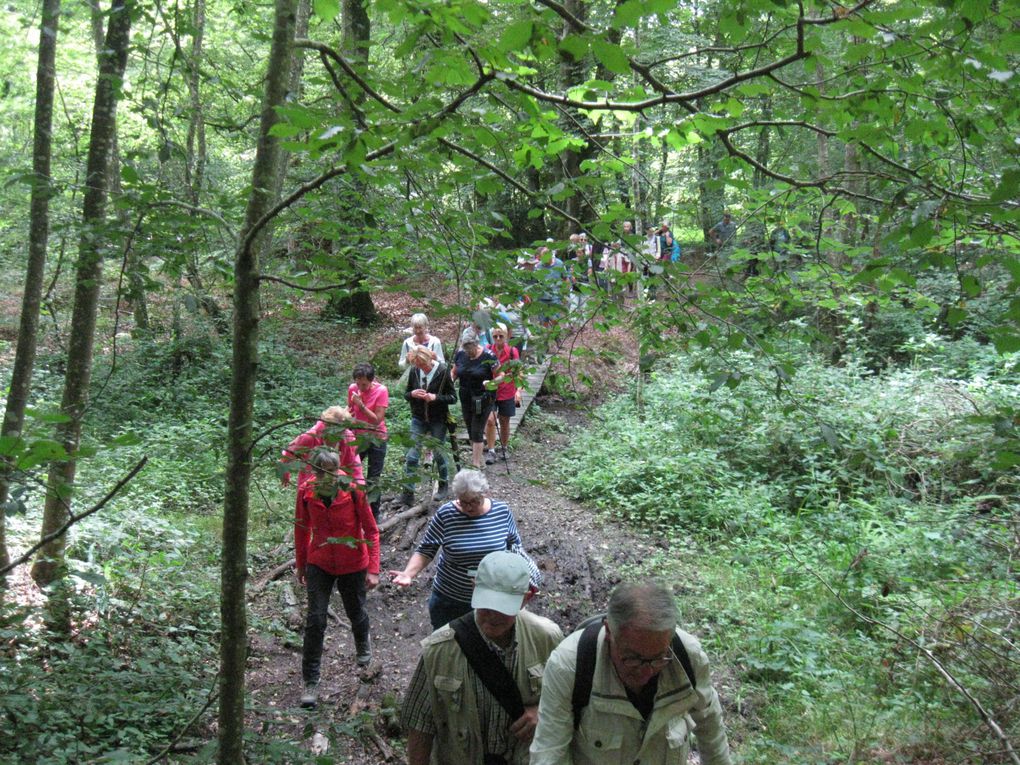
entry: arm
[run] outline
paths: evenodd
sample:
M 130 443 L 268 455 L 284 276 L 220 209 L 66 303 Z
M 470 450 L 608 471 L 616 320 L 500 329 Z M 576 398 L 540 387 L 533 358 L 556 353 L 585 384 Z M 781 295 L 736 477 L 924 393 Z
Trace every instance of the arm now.
M 408 367 L 407 356 L 409 348 L 409 339 L 405 339 L 401 346 L 398 361 L 398 367 L 402 370 Z
M 570 748 L 574 733 L 573 724 L 572 696 L 576 659 L 557 648 L 550 657 L 544 670 L 541 695 L 538 711 L 538 722 L 530 749 L 530 765 L 571 765 L 572 757 Z
M 295 547 L 296 574 L 300 584 L 305 585 L 305 569 L 307 561 L 307 553 L 311 535 L 310 518 L 304 498 L 299 488 L 299 497 L 296 505 L 294 533 Z
M 723 722 L 721 705 L 717 694 L 712 684 L 708 660 L 698 641 L 690 635 L 683 634 L 681 637 L 689 653 L 696 677 L 698 702 L 689 712 L 696 725 L 694 733 L 697 739 L 702 762 L 706 765 L 730 765 L 731 761 L 727 738 Z
M 388 396 L 384 403 L 381 402 L 370 407 L 365 405 L 360 395 L 356 393 L 352 397 L 352 408 L 356 408 L 360 415 L 358 418 L 372 425 L 378 425 L 383 421 L 388 403 Z
M 284 464 L 288 464 L 293 461 L 305 457 L 314 444 L 310 443 L 315 440 L 307 433 L 303 433 L 290 442 L 282 451 L 280 462 Z M 281 482 L 283 486 L 289 485 L 290 479 L 290 472 L 286 472 L 281 477 Z
M 440 363 L 445 363 L 445 358 L 442 343 L 436 336 L 430 336 L 430 344 L 429 346 L 435 355 L 435 359 Z
M 362 535 L 368 546 L 369 560 L 367 572 L 369 578 L 374 579 L 374 583 L 370 585 L 369 589 L 374 588 L 378 583 L 381 564 L 380 559 L 380 535 L 377 524 L 366 497 L 362 491 L 355 491 L 351 493 L 354 500 Z
M 393 583 L 399 586 L 409 586 L 417 574 L 431 563 L 431 558 L 419 552 L 414 552 L 402 571 L 391 570 L 388 572 L 391 577 Z
M 432 750 L 434 735 L 411 729 L 408 733 L 407 751 L 408 755 L 408 765 L 429 765 Z
M 450 370 L 446 368 L 439 377 L 441 378 L 437 387 L 435 400 L 448 406 L 453 405 L 456 401 L 456 394 Z

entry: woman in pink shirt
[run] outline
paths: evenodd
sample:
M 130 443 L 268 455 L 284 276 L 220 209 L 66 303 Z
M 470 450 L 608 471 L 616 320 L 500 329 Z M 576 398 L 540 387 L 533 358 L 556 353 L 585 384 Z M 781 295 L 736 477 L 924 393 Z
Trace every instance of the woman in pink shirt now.
M 377 517 L 381 503 L 381 488 L 378 483 L 383 471 L 387 447 L 387 430 L 385 422 L 385 414 L 389 400 L 387 387 L 374 380 L 375 375 L 374 366 L 366 361 L 355 365 L 352 376 L 354 382 L 348 387 L 348 407 L 354 419 L 366 423 L 366 428 L 354 428 L 359 455 L 365 468 L 368 495 L 373 514 Z

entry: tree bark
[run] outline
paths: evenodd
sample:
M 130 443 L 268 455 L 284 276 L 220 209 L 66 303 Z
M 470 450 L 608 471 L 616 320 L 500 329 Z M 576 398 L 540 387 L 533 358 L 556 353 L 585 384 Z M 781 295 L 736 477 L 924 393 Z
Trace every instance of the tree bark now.
M 357 246 L 350 251 L 353 262 L 353 274 L 348 283 L 349 289 L 344 294 L 332 295 L 325 310 L 326 314 L 354 319 L 361 326 L 374 324 L 378 317 L 371 295 L 362 285 L 364 280 L 360 260 L 361 238 L 359 232 L 371 226 L 371 221 L 367 220 L 362 201 L 369 191 L 365 184 L 355 180 L 355 189 L 341 192 L 338 199 L 339 216 L 352 230 Z M 371 27 L 367 7 L 367 0 L 342 0 L 341 8 L 343 32 L 341 50 L 363 73 L 367 70 Z M 356 104 L 364 100 L 364 94 L 355 86 L 351 90 Z
M 108 190 L 108 167 L 116 129 L 116 113 L 130 38 L 130 12 L 124 0 L 113 0 L 105 42 L 100 55 L 99 77 L 97 81 L 88 154 L 75 292 L 64 389 L 61 408 L 70 419 L 59 426 L 57 436 L 68 454 L 67 460 L 50 464 L 41 534 L 43 538 L 62 525 L 69 514 L 76 464 L 75 453 L 80 439 L 82 419 L 87 405 L 104 252 L 108 246 L 103 227 Z M 61 535 L 44 546 L 32 569 L 32 576 L 39 585 L 49 584 L 61 576 L 64 566 L 65 537 Z
M 227 439 L 228 456 L 224 505 L 221 588 L 220 700 L 218 714 L 218 764 L 223 765 L 244 765 L 243 737 L 245 712 L 245 669 L 247 653 L 247 619 L 245 593 L 247 577 L 247 536 L 253 429 L 252 422 L 258 363 L 257 349 L 260 307 L 259 286 L 259 256 L 270 234 L 268 225 L 249 243 L 247 234 L 268 211 L 273 203 L 274 172 L 278 167 L 279 140 L 269 133 L 278 120 L 275 108 L 284 102 L 295 28 L 295 0 L 276 0 L 273 34 L 252 181 L 252 189 L 235 260 L 232 374 Z
M 61 0 L 44 0 L 40 25 L 40 41 L 38 55 L 34 122 L 33 175 L 30 203 L 29 248 L 16 352 L 1 432 L 4 437 L 17 437 L 21 435 L 34 367 L 49 229 L 50 174 L 55 73 L 55 56 Z M 14 467 L 7 459 L 0 462 L 0 569 L 6 568 L 10 561 L 6 540 L 5 505 L 8 499 L 11 475 Z M 6 577 L 0 575 L 0 591 L 5 587 Z

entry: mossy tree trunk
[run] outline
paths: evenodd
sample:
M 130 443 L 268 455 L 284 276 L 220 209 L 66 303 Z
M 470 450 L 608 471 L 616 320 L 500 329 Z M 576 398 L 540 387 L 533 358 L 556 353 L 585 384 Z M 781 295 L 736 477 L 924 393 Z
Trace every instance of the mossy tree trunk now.
M 218 716 L 218 762 L 222 765 L 244 765 L 243 737 L 245 714 L 245 670 L 247 654 L 247 615 L 246 611 L 247 541 L 253 429 L 252 422 L 258 363 L 257 349 L 260 307 L 259 284 L 259 263 L 261 250 L 269 239 L 269 223 L 256 232 L 256 225 L 269 211 L 273 204 L 274 175 L 280 169 L 278 139 L 269 134 L 278 119 L 275 109 L 285 99 L 293 47 L 296 0 L 276 0 L 274 27 L 252 181 L 252 190 L 235 259 L 232 374 L 227 439 L 227 463 L 221 565 L 221 603 L 220 692 Z

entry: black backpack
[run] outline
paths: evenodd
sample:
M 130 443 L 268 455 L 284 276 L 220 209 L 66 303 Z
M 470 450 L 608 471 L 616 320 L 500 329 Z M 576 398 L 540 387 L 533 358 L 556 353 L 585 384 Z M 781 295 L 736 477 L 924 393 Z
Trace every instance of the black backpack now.
M 582 632 L 577 649 L 576 665 L 572 699 L 574 730 L 578 728 L 583 709 L 589 703 L 596 661 L 597 640 L 605 614 L 599 614 L 584 620 L 578 627 Z M 672 652 L 678 658 L 691 685 L 692 689 L 696 689 L 696 678 L 689 655 L 679 636 L 674 633 L 670 646 Z

